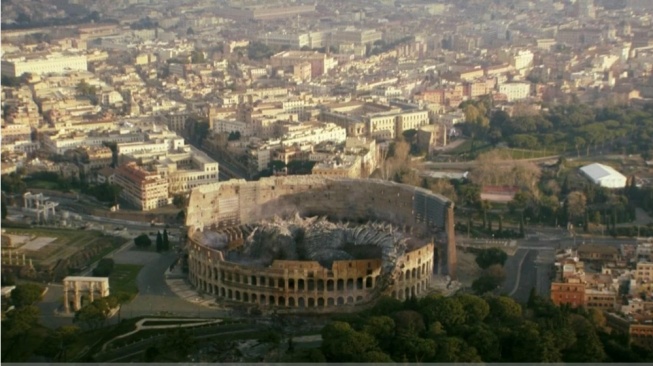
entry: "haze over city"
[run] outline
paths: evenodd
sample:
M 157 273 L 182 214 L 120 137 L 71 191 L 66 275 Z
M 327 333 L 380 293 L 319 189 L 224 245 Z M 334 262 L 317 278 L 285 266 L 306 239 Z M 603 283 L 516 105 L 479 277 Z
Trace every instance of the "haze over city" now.
M 1 6 L 1 197 L 2 363 L 40 362 L 387 363 L 571 363 L 653 362 L 653 0 L 3 0 Z

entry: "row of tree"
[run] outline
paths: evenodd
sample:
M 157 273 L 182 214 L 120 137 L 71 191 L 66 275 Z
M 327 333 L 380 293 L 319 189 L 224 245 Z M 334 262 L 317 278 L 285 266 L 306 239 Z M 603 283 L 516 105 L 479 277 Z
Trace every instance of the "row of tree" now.
M 536 150 L 575 151 L 578 156 L 585 154 L 589 155 L 591 150 L 603 149 L 608 145 L 621 148 L 625 153 L 641 153 L 645 159 L 650 159 L 653 155 L 653 104 L 646 105 L 642 110 L 626 107 L 613 107 L 595 108 L 582 104 L 573 104 L 554 106 L 545 109 L 539 113 L 530 113 L 511 117 L 507 112 L 500 110 L 493 111 L 491 98 L 482 98 L 481 100 L 464 102 L 461 106 L 467 121 L 462 127 L 465 134 L 475 139 L 487 140 L 494 144 L 505 143 L 512 147 Z
M 404 302 L 388 298 L 382 299 L 376 307 L 364 313 L 340 317 L 329 324 L 322 331 L 323 341 L 321 351 L 327 362 L 612 362 L 653 361 L 651 352 L 628 344 L 628 340 L 615 332 L 608 334 L 605 327 L 605 319 L 600 311 L 556 307 L 551 303 L 532 294 L 527 309 L 507 297 L 488 296 L 480 297 L 468 294 L 451 297 L 432 295 L 420 300 L 414 298 Z
M 162 234 L 161 230 L 157 232 L 156 243 L 156 251 L 158 252 L 167 251 L 171 249 L 170 242 L 167 230 L 165 228 Z M 143 233 L 135 238 L 134 241 L 135 245 L 140 248 L 148 248 L 152 245 L 152 241 L 148 234 Z

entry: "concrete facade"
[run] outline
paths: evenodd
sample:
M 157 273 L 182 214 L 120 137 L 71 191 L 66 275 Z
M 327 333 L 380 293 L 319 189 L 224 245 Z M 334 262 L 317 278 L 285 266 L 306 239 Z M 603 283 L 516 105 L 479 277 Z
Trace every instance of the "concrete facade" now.
M 454 277 L 456 260 L 453 212 L 453 203 L 444 197 L 416 187 L 378 180 L 361 180 L 344 178 L 307 176 L 263 178 L 256 182 L 236 180 L 195 188 L 191 193 L 187 209 L 186 223 L 189 228 L 189 279 L 199 290 L 225 300 L 274 307 L 291 311 L 329 312 L 373 303 L 380 295 L 388 295 L 401 300 L 425 293 L 435 269 Z M 255 268 L 226 261 L 223 251 L 207 247 L 195 233 L 206 230 L 217 230 L 229 237 L 229 247 L 242 244 L 244 237 L 239 226 L 252 224 L 275 215 L 282 216 L 294 212 L 307 216 L 312 215 L 328 216 L 331 220 L 376 220 L 398 225 L 413 233 L 432 238 L 431 242 L 405 252 L 390 276 L 384 275 L 381 259 L 335 260 L 331 269 L 324 267 L 317 262 L 276 260 L 267 268 Z

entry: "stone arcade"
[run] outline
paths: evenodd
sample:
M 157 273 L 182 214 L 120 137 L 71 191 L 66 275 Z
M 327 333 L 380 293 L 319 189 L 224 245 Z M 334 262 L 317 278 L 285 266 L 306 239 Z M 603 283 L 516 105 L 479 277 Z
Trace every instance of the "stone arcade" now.
M 268 177 L 256 182 L 234 180 L 196 188 L 192 191 L 187 208 L 186 223 L 189 228 L 188 263 L 190 281 L 200 290 L 224 300 L 274 308 L 283 312 L 325 312 L 344 311 L 375 302 L 383 294 L 402 300 L 425 293 L 434 272 L 455 276 L 456 257 L 453 212 L 453 203 L 444 197 L 420 188 L 384 181 L 310 176 Z M 307 230 L 305 240 L 324 241 L 323 249 L 318 245 L 311 247 L 315 254 L 289 255 L 287 248 L 299 244 L 287 242 L 295 229 L 281 225 L 280 236 L 272 236 L 268 247 L 259 252 L 250 250 L 251 238 L 266 220 L 275 217 L 289 217 L 295 214 L 304 218 L 318 217 L 333 230 L 323 231 L 312 240 Z M 335 238 L 344 236 L 363 246 L 378 246 L 379 256 L 372 258 L 343 253 L 344 247 L 333 244 Z M 234 257 L 233 251 L 250 254 L 250 262 Z M 255 257 L 271 251 L 275 255 L 265 260 Z M 208 238 L 220 236 L 220 244 Z M 344 221 L 348 224 L 329 224 L 326 219 L 332 223 Z M 325 265 L 324 255 L 332 257 Z M 286 246 L 279 249 L 279 242 Z

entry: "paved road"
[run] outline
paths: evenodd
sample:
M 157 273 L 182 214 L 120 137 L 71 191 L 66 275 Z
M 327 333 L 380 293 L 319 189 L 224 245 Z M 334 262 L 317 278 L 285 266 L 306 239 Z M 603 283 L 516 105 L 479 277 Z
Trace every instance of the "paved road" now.
M 55 311 L 60 311 L 63 306 L 63 285 L 59 284 L 48 284 L 46 289 L 48 289 L 42 301 L 37 305 L 40 310 L 40 322 L 45 326 L 51 328 L 55 328 L 66 325 L 71 325 L 73 322 L 73 316 L 61 316 L 55 315 Z
M 501 293 L 509 295 L 519 302 L 523 302 L 527 301 L 532 288 L 536 287 L 537 275 L 536 267 L 534 262 L 538 254 L 538 250 L 519 249 L 514 256 L 509 258 L 505 265 L 506 279 L 500 289 Z
M 173 264 L 177 257 L 177 253 L 165 253 L 163 254 L 155 254 L 155 258 L 147 263 L 140 272 L 137 278 L 139 293 L 135 299 L 130 303 L 123 306 L 120 313 L 120 317 L 133 317 L 147 315 L 152 315 L 161 313 L 172 314 L 180 316 L 213 317 L 223 316 L 228 315 L 223 311 L 209 308 L 186 301 L 178 297 L 167 285 L 165 279 L 165 271 Z
M 570 237 L 566 230 L 553 228 L 531 227 L 527 232 L 527 238 L 518 241 L 518 248 L 513 256 L 509 257 L 504 267 L 506 274 L 506 278 L 500 289 L 501 293 L 508 294 L 516 300 L 522 302 L 527 302 L 531 289 L 535 288 L 538 295 L 549 298 L 551 281 L 553 274 L 553 265 L 555 261 L 555 251 L 560 249 L 575 248 L 584 243 L 589 244 L 599 244 L 619 247 L 623 244 L 635 244 L 637 239 L 627 238 L 595 237 Z

